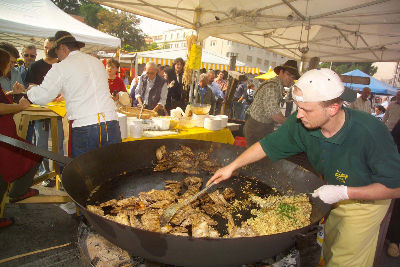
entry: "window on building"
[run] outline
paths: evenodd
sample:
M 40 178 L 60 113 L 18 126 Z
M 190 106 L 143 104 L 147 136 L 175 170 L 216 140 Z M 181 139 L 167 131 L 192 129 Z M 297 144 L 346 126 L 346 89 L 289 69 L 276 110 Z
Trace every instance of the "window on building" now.
M 179 33 L 175 34 L 177 35 L 177 39 L 179 39 L 180 35 Z
M 249 51 L 250 50 L 254 50 L 254 47 L 252 46 L 248 46 Z
M 257 64 L 261 64 L 262 63 L 262 59 L 261 58 L 257 58 Z
M 252 56 L 247 56 L 247 62 L 250 62 L 251 64 L 252 60 Z
M 178 48 L 179 47 L 179 43 L 175 43 L 175 48 Z
M 227 44 L 231 46 L 232 45 L 232 41 L 229 41 L 228 39 Z
M 264 60 L 264 66 L 268 67 L 269 65 L 269 60 Z
M 187 46 L 187 45 L 185 41 L 182 46 L 186 48 Z
M 216 46 L 216 41 L 214 40 L 213 39 L 210 43 L 211 48 L 212 47 Z

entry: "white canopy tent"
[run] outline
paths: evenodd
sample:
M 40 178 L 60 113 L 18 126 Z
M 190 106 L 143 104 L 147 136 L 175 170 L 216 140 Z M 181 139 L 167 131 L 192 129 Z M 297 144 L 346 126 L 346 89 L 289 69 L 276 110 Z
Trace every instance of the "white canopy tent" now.
M 275 53 L 297 60 L 307 61 L 314 57 L 320 57 L 320 61 L 345 62 L 400 61 L 400 0 L 268 0 L 184 0 L 180 1 L 172 0 L 92 0 L 101 4 L 184 27 L 198 30 L 200 40 L 212 35 L 213 36 L 262 48 Z
M 33 44 L 38 48 L 42 49 L 44 39 L 55 34 L 59 30 L 65 30 L 69 32 L 78 40 L 83 42 L 87 45 L 81 50 L 85 52 L 92 52 L 108 48 L 118 48 L 121 43 L 120 39 L 99 31 L 81 22 L 67 14 L 60 9 L 53 3 L 49 0 L 0 0 L 0 41 L 10 42 L 16 46 L 22 46 L 26 44 Z

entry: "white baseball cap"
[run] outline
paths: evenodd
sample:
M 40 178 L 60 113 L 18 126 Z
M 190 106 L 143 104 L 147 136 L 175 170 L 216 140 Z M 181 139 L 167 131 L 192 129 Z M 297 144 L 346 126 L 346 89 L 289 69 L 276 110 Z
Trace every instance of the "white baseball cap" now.
M 302 75 L 295 85 L 298 88 L 302 91 L 302 96 L 295 95 L 293 92 L 293 99 L 299 102 L 318 102 L 330 100 L 337 98 L 341 99 L 348 102 L 352 102 L 356 100 L 357 94 L 355 91 L 345 87 L 344 86 L 342 81 L 338 74 L 331 70 L 326 68 L 319 69 L 315 69 L 308 71 Z

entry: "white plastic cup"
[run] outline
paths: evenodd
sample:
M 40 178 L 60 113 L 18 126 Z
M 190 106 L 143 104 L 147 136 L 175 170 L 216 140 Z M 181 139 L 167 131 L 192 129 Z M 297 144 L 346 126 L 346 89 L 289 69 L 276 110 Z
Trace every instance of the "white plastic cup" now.
M 214 121 L 215 126 L 214 126 L 216 130 L 221 130 L 222 128 L 222 119 L 217 117 L 216 117 L 213 119 Z
M 228 116 L 226 115 L 217 115 L 216 117 L 222 120 L 221 125 L 221 129 L 226 127 L 228 122 Z
M 134 123 L 132 123 L 129 127 L 129 132 L 131 137 L 134 138 L 141 138 L 143 133 L 143 126 L 141 122 L 142 121 L 138 121 Z
M 204 121 L 204 128 L 209 130 L 216 131 L 221 129 L 221 119 L 211 118 L 205 118 Z

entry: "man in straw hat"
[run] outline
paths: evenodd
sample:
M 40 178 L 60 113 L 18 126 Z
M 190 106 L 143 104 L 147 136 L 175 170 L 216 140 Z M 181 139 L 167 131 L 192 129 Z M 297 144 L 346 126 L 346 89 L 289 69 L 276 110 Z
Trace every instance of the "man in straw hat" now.
M 217 183 L 230 178 L 234 170 L 268 156 L 273 162 L 305 151 L 313 168 L 321 174 L 327 183 L 314 191 L 312 197 L 319 197 L 323 202 L 334 205 L 325 225 L 325 236 L 323 248 L 326 266 L 373 266 L 380 225 L 388 209 L 391 199 L 400 197 L 400 155 L 386 126 L 374 117 L 364 112 L 343 107 L 343 101 L 353 102 L 356 98 L 356 93 L 344 87 L 340 77 L 330 69 L 315 69 L 307 72 L 298 80 L 293 90 L 293 98 L 299 110 L 292 114 L 278 130 L 253 145 L 227 166 L 218 170 L 208 182 L 214 181 Z
M 51 57 L 57 58 L 60 62 L 52 65 L 52 67 L 47 73 L 43 81 L 40 85 L 31 87 L 27 94 L 30 101 L 36 104 L 44 105 L 56 98 L 60 93 L 64 96 L 67 110 L 68 120 L 72 121 L 71 140 L 71 156 L 74 158 L 86 152 L 101 146 L 113 143 L 121 142 L 121 137 L 115 105 L 112 99 L 109 91 L 107 73 L 102 63 L 96 58 L 79 51 L 85 44 L 75 39 L 69 32 L 63 31 L 58 31 L 55 35 L 52 48 L 48 52 Z
M 286 119 L 281 112 L 280 108 L 280 104 L 283 100 L 284 87 L 288 87 L 292 85 L 294 80 L 299 78 L 299 74 L 296 61 L 292 60 L 289 60 L 281 66 L 276 67 L 274 70 L 277 75 L 276 77 L 266 81 L 256 91 L 254 95 L 254 100 L 248 109 L 249 116 L 244 127 L 244 133 L 248 147 L 257 142 L 266 135 L 273 132 L 276 124 L 282 124 Z

